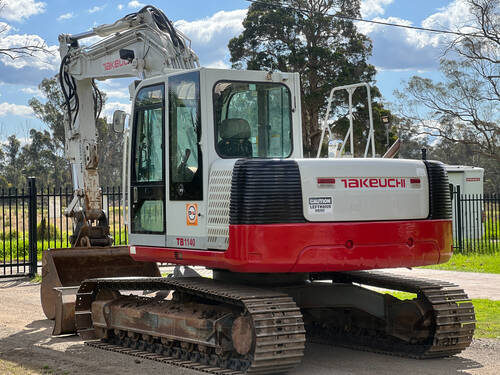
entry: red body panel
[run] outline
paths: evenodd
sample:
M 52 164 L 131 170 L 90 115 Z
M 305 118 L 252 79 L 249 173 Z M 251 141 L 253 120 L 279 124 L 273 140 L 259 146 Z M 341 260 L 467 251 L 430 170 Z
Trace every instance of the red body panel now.
M 409 267 L 447 262 L 452 254 L 452 220 L 413 220 L 406 221 L 323 223 L 274 224 L 262 225 L 230 225 L 230 239 L 227 251 L 199 250 L 135 246 L 135 254 L 130 254 L 135 260 L 165 262 L 187 265 L 196 265 L 229 270 L 236 272 L 270 273 L 287 272 L 311 272 L 361 270 L 382 268 Z

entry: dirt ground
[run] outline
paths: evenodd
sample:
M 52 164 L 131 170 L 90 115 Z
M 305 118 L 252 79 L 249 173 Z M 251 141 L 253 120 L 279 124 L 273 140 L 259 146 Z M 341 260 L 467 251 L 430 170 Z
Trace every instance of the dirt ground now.
M 39 301 L 39 284 L 33 284 L 24 279 L 2 279 L 0 283 L 0 361 L 0 370 L 1 374 L 45 374 L 61 375 L 106 374 L 113 375 L 160 374 L 199 374 L 196 372 L 146 360 L 140 360 L 119 354 L 107 352 L 85 346 L 78 336 L 51 337 L 52 322 L 45 319 Z M 500 340 L 480 339 L 474 341 L 471 347 L 459 355 L 450 358 L 420 361 L 314 344 L 307 345 L 304 361 L 292 374 L 316 375 L 331 374 L 391 374 L 398 373 L 419 374 L 500 374 Z M 455 278 L 460 279 L 457 275 L 450 275 Z M 466 290 L 468 286 L 462 285 Z

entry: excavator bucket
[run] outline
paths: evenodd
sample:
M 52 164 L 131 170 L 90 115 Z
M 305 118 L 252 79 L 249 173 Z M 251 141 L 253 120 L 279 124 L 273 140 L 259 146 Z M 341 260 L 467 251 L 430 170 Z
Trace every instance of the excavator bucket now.
M 125 246 L 115 246 L 117 247 L 53 249 L 47 250 L 42 253 L 42 267 L 41 302 L 43 310 L 47 318 L 55 321 L 53 334 L 75 333 L 75 317 L 74 312 L 76 293 L 82 281 L 92 278 L 139 276 L 161 276 L 157 264 L 152 262 L 136 262 L 129 256 L 129 248 Z

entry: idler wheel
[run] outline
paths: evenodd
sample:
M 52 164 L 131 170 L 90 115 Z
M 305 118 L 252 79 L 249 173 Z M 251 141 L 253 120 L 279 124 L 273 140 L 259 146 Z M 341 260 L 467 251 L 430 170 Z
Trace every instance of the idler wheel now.
M 233 344 L 234 350 L 241 355 L 245 355 L 249 353 L 252 348 L 254 341 L 254 331 L 252 321 L 250 317 L 246 316 L 240 316 L 234 320 L 231 333 Z

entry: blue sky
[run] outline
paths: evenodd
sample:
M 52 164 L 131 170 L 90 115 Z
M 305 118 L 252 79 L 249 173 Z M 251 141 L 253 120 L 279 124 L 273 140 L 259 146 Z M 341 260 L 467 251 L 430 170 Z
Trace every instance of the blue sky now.
M 122 1 L 0 0 L 3 5 L 0 15 L 0 30 L 5 29 L 0 36 L 0 49 L 21 43 L 27 39 L 45 42 L 54 52 L 53 56 L 38 56 L 24 60 L 11 60 L 0 56 L 0 140 L 14 133 L 20 138 L 26 138 L 30 128 L 44 129 L 45 125 L 36 119 L 28 106 L 29 99 L 35 96 L 43 100 L 37 88 L 42 79 L 55 74 L 59 64 L 57 36 L 61 33 L 79 33 L 101 24 L 113 22 L 119 18 L 142 7 L 146 1 Z M 401 82 L 416 74 L 435 79 L 440 78 L 437 69 L 445 41 L 444 36 L 428 33 L 359 23 L 359 29 L 373 40 L 373 55 L 370 62 L 378 68 L 377 83 L 386 101 L 394 101 L 393 90 L 403 87 Z M 239 34 L 243 28 L 241 24 L 249 4 L 246 0 L 191 0 L 183 2 L 173 1 L 152 1 L 152 5 L 159 7 L 192 41 L 192 47 L 199 56 L 203 66 L 223 67 L 229 65 L 227 45 L 230 38 Z M 362 0 L 362 14 L 364 18 L 382 20 L 398 23 L 436 28 L 455 29 L 463 25 L 466 9 L 463 0 Z M 125 81 L 101 82 L 100 86 L 108 95 L 108 104 L 104 112 L 108 115 L 116 108 L 128 109 L 128 96 Z

